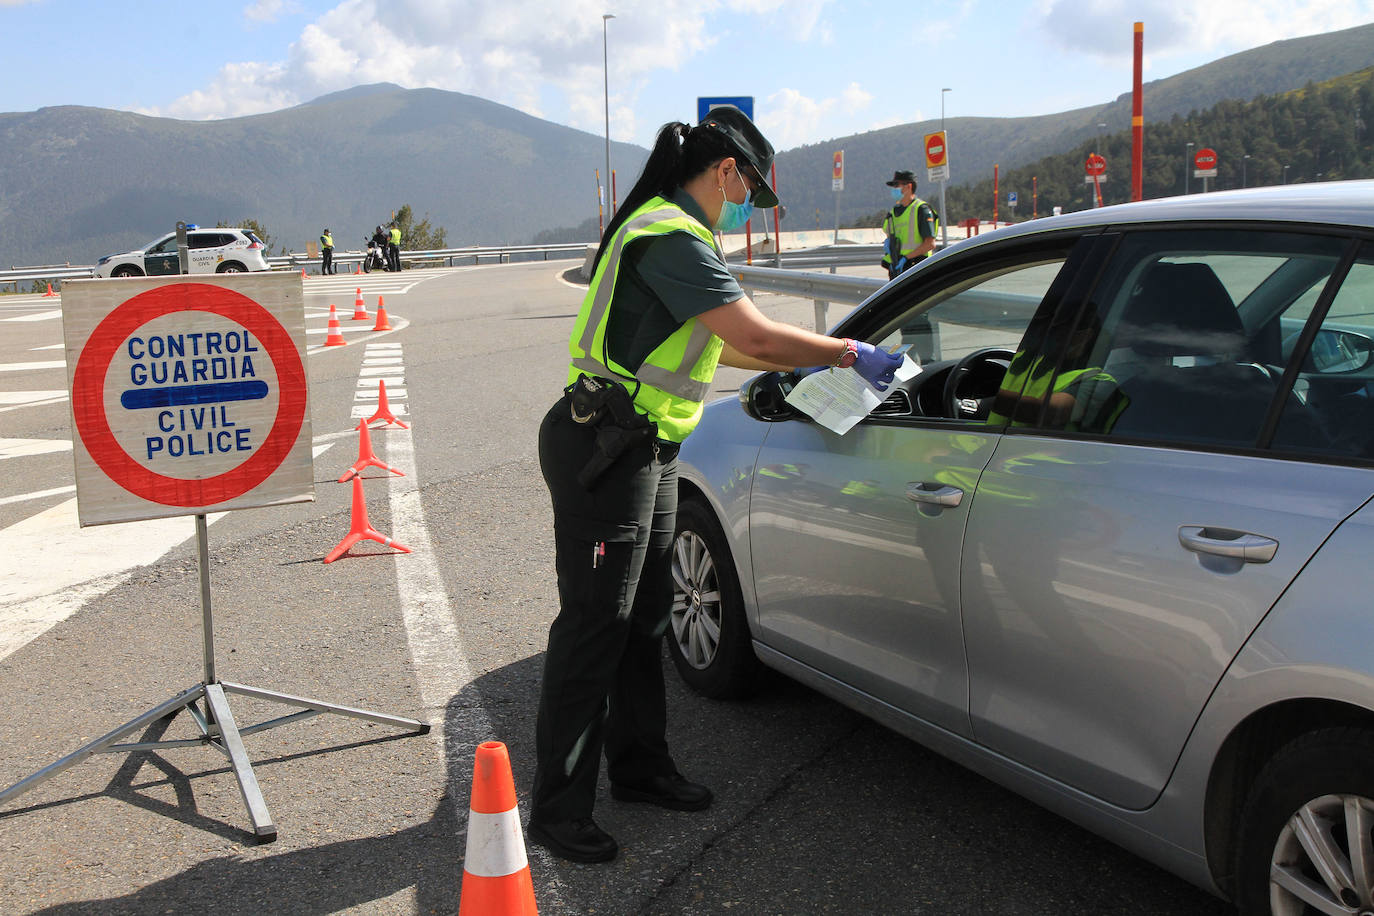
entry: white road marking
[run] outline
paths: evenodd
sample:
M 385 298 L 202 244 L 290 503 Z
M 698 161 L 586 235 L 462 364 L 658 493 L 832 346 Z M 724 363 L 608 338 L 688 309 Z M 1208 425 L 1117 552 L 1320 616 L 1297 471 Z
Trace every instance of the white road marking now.
M 355 400 L 366 400 L 379 401 L 380 389 L 367 390 L 369 389 L 358 389 L 355 393 Z M 393 399 L 400 400 L 406 398 L 406 390 L 403 388 L 394 388 L 388 387 L 387 392 L 389 401 Z
M 56 344 L 30 348 L 31 351 L 59 350 L 64 349 L 65 345 L 60 343 Z
M 9 458 L 24 457 L 62 451 L 69 451 L 73 448 L 71 441 L 64 439 L 22 439 L 0 438 L 0 460 Z
M 66 393 L 62 395 L 45 399 L 29 401 L 16 404 L 12 406 L 0 407 L 0 413 L 8 412 L 14 410 L 30 407 L 59 403 L 68 400 Z M 0 392 L 0 403 L 5 403 L 5 393 Z
M 58 495 L 62 495 L 75 492 L 75 486 L 70 485 L 0 498 L 0 506 Z
M 0 321 L 23 322 L 30 322 L 60 319 L 62 314 L 61 309 L 41 312 L 33 314 L 17 316 L 1 319 Z
M 388 387 L 388 394 L 393 387 L 399 387 L 405 385 L 404 376 L 398 375 L 392 376 L 379 376 L 359 377 L 357 384 L 357 388 L 369 388 L 375 391 L 379 388 L 379 382 L 384 382 Z
M 67 398 L 67 390 L 20 390 L 18 391 L 0 391 L 0 404 L 19 405 L 26 405 L 33 402 L 59 400 Z
M 353 419 L 369 419 L 376 412 L 377 406 L 372 404 L 354 404 L 349 415 Z M 391 413 L 398 418 L 408 416 L 408 411 L 404 403 L 389 404 Z M 400 427 L 390 427 L 395 430 Z
M 59 360 L 55 361 L 43 361 L 12 363 L 0 363 L 0 372 L 15 371 L 25 371 L 42 370 L 56 368 L 65 368 L 66 364 L 65 360 Z

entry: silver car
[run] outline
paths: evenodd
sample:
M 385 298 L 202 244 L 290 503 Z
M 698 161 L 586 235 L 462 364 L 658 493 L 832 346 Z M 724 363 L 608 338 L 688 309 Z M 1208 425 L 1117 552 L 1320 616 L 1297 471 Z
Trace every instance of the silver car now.
M 1347 182 L 1208 194 L 1116 206 L 1021 224 L 950 248 L 889 284 L 842 321 L 835 332 L 889 347 L 908 343 L 923 369 L 842 437 L 799 415 L 783 400 L 796 378 L 770 372 L 749 381 L 736 400 L 713 403 L 684 447 L 670 652 L 690 686 L 714 698 L 747 695 L 762 664 L 798 679 L 1254 913 L 1374 913 L 1374 399 L 1374 182 Z

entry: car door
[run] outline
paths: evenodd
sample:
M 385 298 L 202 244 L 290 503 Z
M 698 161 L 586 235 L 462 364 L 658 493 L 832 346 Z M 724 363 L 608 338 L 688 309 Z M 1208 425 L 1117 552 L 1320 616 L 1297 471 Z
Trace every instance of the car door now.
M 892 393 L 876 412 L 842 436 L 801 419 L 777 423 L 769 429 L 758 458 L 751 494 L 749 528 L 761 638 L 766 645 L 905 712 L 966 736 L 969 732 L 958 575 L 961 544 L 974 485 L 995 448 L 999 430 L 978 417 L 954 419 L 945 411 L 944 380 L 961 357 L 987 347 L 1016 349 L 1038 309 L 1050 309 L 1060 298 L 1075 237 L 1025 244 L 1006 254 L 994 244 L 964 258 L 947 258 L 902 280 L 847 322 L 840 332 L 888 347 L 906 342 L 923 355 L 924 372 Z M 999 367 L 991 377 L 990 394 L 1003 374 Z
M 1291 389 L 1297 366 L 1269 366 L 1255 356 L 1264 349 L 1259 327 L 1248 327 L 1238 304 L 1272 278 L 1292 277 L 1292 303 L 1319 277 L 1321 309 L 1329 303 L 1350 259 L 1351 243 L 1338 237 L 1247 229 L 1155 229 L 1122 233 L 1102 279 L 1087 302 L 1051 386 L 1064 402 L 1019 412 L 980 480 L 969 517 L 961 571 L 962 604 L 970 683 L 970 712 L 975 739 L 1000 754 L 1116 805 L 1140 810 L 1157 798 L 1212 688 L 1258 622 L 1332 529 L 1371 495 L 1371 474 L 1364 468 L 1299 460 L 1292 443 L 1327 443 L 1331 431 Z M 1271 302 L 1281 300 L 1271 281 L 1265 292 Z
M 145 251 L 144 258 L 144 271 L 149 276 L 172 275 L 180 273 L 176 235 L 172 234 L 164 238 Z

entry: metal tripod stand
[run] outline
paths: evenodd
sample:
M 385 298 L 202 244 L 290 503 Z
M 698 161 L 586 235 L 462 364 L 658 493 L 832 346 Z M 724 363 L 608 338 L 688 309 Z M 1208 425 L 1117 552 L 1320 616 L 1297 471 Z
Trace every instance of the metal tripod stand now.
M 226 755 L 237 780 L 258 843 L 275 841 L 278 831 L 268 810 L 243 744 L 242 737 L 317 715 L 330 713 L 410 730 L 417 734 L 426 734 L 431 726 L 418 720 L 336 705 L 313 699 L 217 680 L 215 672 L 212 607 L 210 590 L 207 524 L 205 514 L 196 514 L 196 522 L 202 613 L 204 680 L 0 792 L 0 803 L 6 802 L 95 753 L 134 752 L 210 744 Z M 185 708 L 200 731 L 199 738 L 120 743 L 122 739 L 161 719 L 172 717 Z M 232 693 L 297 707 L 297 711 L 242 728 L 236 725 L 226 695 Z

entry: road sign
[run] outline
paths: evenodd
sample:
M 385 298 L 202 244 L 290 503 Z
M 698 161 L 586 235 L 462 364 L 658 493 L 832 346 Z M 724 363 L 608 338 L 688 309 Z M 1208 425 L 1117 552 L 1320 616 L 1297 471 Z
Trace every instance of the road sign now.
M 1205 178 L 1216 177 L 1218 160 L 1215 150 L 1203 147 L 1195 153 L 1194 162 L 1195 168 L 1194 177 Z
M 1008 193 L 1007 197 L 1008 201 L 1008 206 L 1012 208 L 1016 207 L 1018 203 L 1018 193 L 1013 191 Z
M 1096 153 L 1091 153 L 1087 158 L 1085 165 L 1085 171 L 1087 176 L 1102 176 L 1105 174 L 1106 164 L 1105 158 Z
M 832 183 L 832 190 L 838 192 L 844 190 L 844 154 L 843 150 L 836 150 L 833 156 Z
M 947 180 L 949 175 L 947 140 L 946 132 L 942 130 L 924 136 L 924 145 L 928 180 L 932 182 L 936 181 Z
M 72 408 L 79 523 L 83 526 L 313 500 L 313 475 L 306 377 L 303 293 L 299 274 L 262 274 L 144 279 L 68 281 L 64 290 L 63 327 Z
M 711 109 L 723 106 L 731 106 L 740 110 L 753 121 L 753 96 L 740 96 L 738 97 L 698 97 L 698 121 L 705 119 Z

